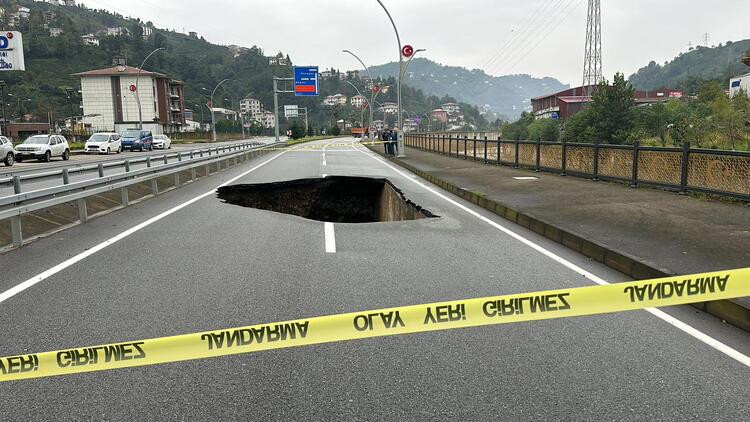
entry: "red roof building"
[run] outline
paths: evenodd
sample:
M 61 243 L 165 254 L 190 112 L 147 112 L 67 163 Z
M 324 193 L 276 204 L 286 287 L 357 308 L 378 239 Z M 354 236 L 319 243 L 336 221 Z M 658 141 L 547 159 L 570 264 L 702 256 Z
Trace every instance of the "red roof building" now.
M 532 98 L 532 107 L 535 118 L 553 118 L 566 119 L 585 108 L 592 100 L 590 93 L 597 88 L 594 86 L 584 87 L 582 86 L 569 89 L 550 95 Z M 635 91 L 635 101 L 636 105 L 643 105 L 675 99 L 683 97 L 683 92 L 679 90 L 663 88 L 653 91 Z

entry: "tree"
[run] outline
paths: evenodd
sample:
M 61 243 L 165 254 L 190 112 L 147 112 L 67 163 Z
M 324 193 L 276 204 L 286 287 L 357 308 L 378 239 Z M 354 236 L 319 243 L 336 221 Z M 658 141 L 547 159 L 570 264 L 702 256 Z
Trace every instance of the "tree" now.
M 607 81 L 601 82 L 596 88 L 593 94 L 590 110 L 594 128 L 599 142 L 618 144 L 625 143 L 634 125 L 634 111 L 635 89 L 625 79 L 623 74 L 617 73 L 611 86 Z
M 528 136 L 530 140 L 546 142 L 557 142 L 560 138 L 560 126 L 557 120 L 549 119 L 538 119 L 528 126 Z
M 338 136 L 341 134 L 341 130 L 338 125 L 334 125 L 329 131 L 332 136 Z

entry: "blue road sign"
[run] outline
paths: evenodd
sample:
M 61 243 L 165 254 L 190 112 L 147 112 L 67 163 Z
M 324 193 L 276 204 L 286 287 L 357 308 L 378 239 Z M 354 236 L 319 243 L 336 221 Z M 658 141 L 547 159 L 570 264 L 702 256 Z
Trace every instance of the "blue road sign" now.
M 559 119 L 559 114 L 557 112 L 553 112 L 551 116 L 552 119 L 557 120 Z
M 319 68 L 316 66 L 309 66 L 305 67 L 294 67 L 294 88 L 295 96 L 319 96 Z

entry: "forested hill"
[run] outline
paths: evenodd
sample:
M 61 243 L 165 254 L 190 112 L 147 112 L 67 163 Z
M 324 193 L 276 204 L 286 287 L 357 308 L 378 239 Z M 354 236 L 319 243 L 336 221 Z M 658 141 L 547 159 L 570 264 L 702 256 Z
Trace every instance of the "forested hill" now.
M 427 93 L 439 96 L 447 95 L 464 102 L 478 106 L 488 105 L 494 111 L 510 119 L 515 119 L 530 107 L 530 99 L 537 96 L 554 93 L 562 90 L 568 87 L 552 77 L 536 78 L 529 75 L 511 75 L 496 77 L 491 76 L 478 69 L 471 70 L 461 67 L 445 66 L 423 58 L 415 58 L 410 65 L 404 82 Z M 383 77 L 394 76 L 398 75 L 398 63 L 393 62 L 371 68 L 375 77 Z
M 690 93 L 694 92 L 701 86 L 703 81 L 717 81 L 723 84 L 728 83 L 730 78 L 750 71 L 741 61 L 743 54 L 750 49 L 750 39 L 736 42 L 728 42 L 715 47 L 698 47 L 676 57 L 671 61 L 661 65 L 653 61 L 639 70 L 628 79 L 637 90 L 649 90 L 663 87 L 683 89 Z

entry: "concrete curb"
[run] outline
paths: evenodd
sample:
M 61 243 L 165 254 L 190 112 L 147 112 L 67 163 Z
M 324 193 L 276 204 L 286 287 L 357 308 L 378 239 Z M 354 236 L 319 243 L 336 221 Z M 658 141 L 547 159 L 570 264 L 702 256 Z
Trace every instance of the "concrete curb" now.
M 519 211 L 491 199 L 482 196 L 454 185 L 449 182 L 394 158 L 386 156 L 378 151 L 369 148 L 374 152 L 439 187 L 521 226 L 569 248 L 637 280 L 667 277 L 677 275 L 666 269 L 659 268 L 654 264 L 632 256 L 601 243 L 584 237 L 551 224 L 528 213 Z M 699 303 L 691 305 L 744 330 L 750 331 L 750 309 L 730 300 L 715 301 Z

